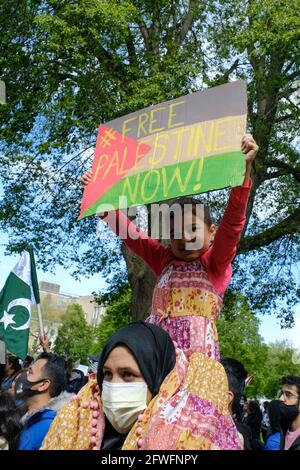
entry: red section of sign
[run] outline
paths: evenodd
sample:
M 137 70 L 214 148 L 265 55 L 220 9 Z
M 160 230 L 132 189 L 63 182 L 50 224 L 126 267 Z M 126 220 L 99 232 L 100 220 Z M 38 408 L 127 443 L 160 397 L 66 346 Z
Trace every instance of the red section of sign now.
M 93 175 L 93 180 L 86 186 L 84 191 L 81 206 L 80 217 L 84 211 L 97 201 L 107 190 L 125 176 L 127 172 L 139 162 L 139 161 L 151 148 L 150 146 L 137 141 L 130 137 L 124 136 L 115 130 L 102 124 L 99 128 L 94 158 L 92 167 Z

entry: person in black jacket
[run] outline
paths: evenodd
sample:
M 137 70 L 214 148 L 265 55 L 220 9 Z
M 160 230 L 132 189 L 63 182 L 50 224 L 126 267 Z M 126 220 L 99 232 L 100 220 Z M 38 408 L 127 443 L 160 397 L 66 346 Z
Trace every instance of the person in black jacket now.
M 281 402 L 281 424 L 283 429 L 286 427 L 284 446 L 284 450 L 300 450 L 300 377 L 290 375 L 282 378 L 282 386 L 279 395 L 279 399 Z
M 227 375 L 229 392 L 228 393 L 228 405 L 230 414 L 233 416 L 237 429 L 243 440 L 244 446 L 244 450 L 252 450 L 252 433 L 251 428 L 242 422 L 242 408 L 240 403 L 245 390 L 245 383 L 247 376 L 247 372 L 241 362 L 233 358 L 225 357 L 221 357 L 220 361 L 224 368 Z
M 253 441 L 254 441 L 256 445 L 254 450 L 263 450 L 263 445 L 261 441 L 260 440 L 260 434 L 262 418 L 262 413 L 260 409 L 260 407 L 257 401 L 253 400 L 248 402 L 248 415 L 246 419 L 246 424 L 250 427 L 252 431 Z

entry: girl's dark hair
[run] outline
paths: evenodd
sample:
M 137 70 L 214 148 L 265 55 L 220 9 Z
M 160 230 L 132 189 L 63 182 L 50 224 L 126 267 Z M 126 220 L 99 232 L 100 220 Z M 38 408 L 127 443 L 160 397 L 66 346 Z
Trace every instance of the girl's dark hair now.
M 5 392 L 0 394 L 0 436 L 5 438 L 8 444 L 10 450 L 17 450 L 18 448 L 20 434 L 22 429 L 21 418 L 23 414 L 23 410 L 15 405 L 14 400 Z
M 247 372 L 242 363 L 237 360 L 233 358 L 225 357 L 221 357 L 220 361 L 224 368 L 227 375 L 228 383 L 229 390 L 233 393 L 234 397 L 231 405 L 233 414 L 235 415 L 237 421 L 240 422 L 242 418 L 242 408 L 240 404 L 240 400 L 243 395 L 245 388 L 245 381 L 247 377 Z
M 214 223 L 213 220 L 209 207 L 205 204 L 204 204 L 199 200 L 193 197 L 189 196 L 185 196 L 180 198 L 172 200 L 169 204 L 170 206 L 174 204 L 178 204 L 183 210 L 186 207 L 184 206 L 191 205 L 193 214 L 196 214 L 196 207 L 200 205 L 204 206 L 204 220 L 205 224 L 209 227 Z M 171 217 L 172 219 L 173 215 L 171 212 Z
M 258 402 L 254 400 L 252 400 L 248 402 L 248 407 L 250 415 L 251 414 L 261 414 L 261 411 Z
M 21 366 L 17 357 L 12 355 L 8 355 L 7 359 L 7 363 L 13 368 L 14 372 L 18 372 L 21 368 Z
M 220 361 L 224 368 L 227 375 L 229 389 L 239 400 L 242 396 L 245 389 L 245 383 L 247 376 L 247 372 L 241 362 L 233 358 L 225 357 L 221 357 Z

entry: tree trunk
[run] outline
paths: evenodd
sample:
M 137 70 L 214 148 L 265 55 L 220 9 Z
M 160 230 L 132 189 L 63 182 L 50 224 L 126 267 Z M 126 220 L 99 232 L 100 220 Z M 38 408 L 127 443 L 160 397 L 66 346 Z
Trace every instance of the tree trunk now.
M 152 299 L 152 295 L 156 280 L 156 278 L 154 274 L 142 260 L 131 252 L 123 242 L 121 250 L 126 262 L 129 282 L 132 289 L 132 302 L 131 309 L 133 320 L 144 320 L 150 313 Z

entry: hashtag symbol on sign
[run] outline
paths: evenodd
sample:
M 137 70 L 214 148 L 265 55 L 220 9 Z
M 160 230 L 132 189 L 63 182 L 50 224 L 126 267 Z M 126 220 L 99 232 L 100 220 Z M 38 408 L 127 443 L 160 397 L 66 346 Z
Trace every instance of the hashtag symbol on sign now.
M 117 132 L 110 129 L 105 131 L 105 135 L 103 136 L 101 136 L 100 142 L 100 146 L 103 147 L 110 146 L 112 140 L 116 140 L 116 133 Z

